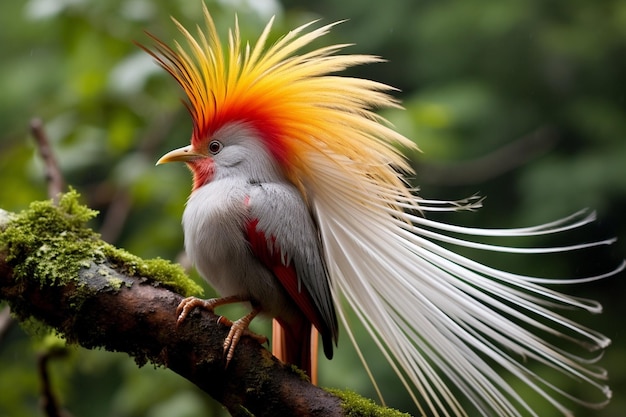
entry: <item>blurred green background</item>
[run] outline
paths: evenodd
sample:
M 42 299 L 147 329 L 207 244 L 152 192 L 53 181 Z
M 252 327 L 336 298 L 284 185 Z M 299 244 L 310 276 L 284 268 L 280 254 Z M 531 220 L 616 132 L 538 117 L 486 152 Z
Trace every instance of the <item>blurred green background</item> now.
M 488 197 L 481 211 L 433 218 L 478 227 L 515 227 L 550 221 L 586 207 L 597 209 L 599 221 L 561 239 L 545 239 L 530 243 L 547 244 L 620 237 L 615 246 L 550 258 L 490 257 L 473 253 L 481 261 L 519 271 L 555 277 L 582 276 L 606 271 L 618 264 L 626 249 L 626 79 L 626 2 L 615 0 L 592 2 L 585 0 L 392 0 L 386 1 L 222 0 L 208 4 L 219 27 L 228 28 L 238 13 L 244 38 L 253 41 L 269 18 L 276 14 L 275 37 L 304 22 L 319 18 L 324 23 L 349 18 L 324 39 L 325 43 L 356 43 L 347 51 L 380 55 L 389 62 L 355 69 L 351 73 L 395 86 L 406 110 L 384 112 L 402 133 L 415 140 L 424 152 L 409 155 L 416 170 L 415 183 L 427 199 L 458 199 L 477 193 Z M 191 179 L 183 166 L 153 167 L 160 154 L 186 143 L 192 128 L 177 86 L 133 41 L 149 43 L 144 29 L 169 42 L 178 35 L 168 16 L 175 16 L 188 27 L 201 22 L 201 2 L 196 0 L 16 0 L 0 2 L 0 208 L 16 212 L 32 201 L 47 198 L 43 168 L 27 126 L 34 116 L 42 119 L 67 182 L 81 191 L 85 203 L 101 212 L 93 226 L 107 240 L 143 257 L 180 258 L 182 243 L 180 220 Z M 50 362 L 52 386 L 65 408 L 75 416 L 157 417 L 220 416 L 222 408 L 168 369 L 138 368 L 127 355 L 69 347 L 66 356 Z M 621 417 L 626 414 L 626 354 L 624 281 L 618 277 L 567 290 L 571 293 L 600 300 L 606 308 L 601 316 L 575 315 L 582 322 L 614 339 L 601 362 L 609 371 L 614 401 L 602 410 L 575 409 L 578 416 Z M 37 355 L 56 343 L 28 335 L 15 324 L 0 336 L 0 417 L 43 416 L 38 405 L 40 382 L 36 369 Z M 376 396 L 344 332 L 336 359 L 322 362 L 322 385 L 352 389 L 372 398 Z M 386 364 L 372 352 L 373 369 L 390 405 L 416 414 L 416 410 Z M 586 389 L 575 382 L 564 380 L 561 384 L 573 393 Z M 558 415 L 549 409 L 538 411 L 542 417 Z M 258 331 L 267 331 L 267 323 L 259 322 Z

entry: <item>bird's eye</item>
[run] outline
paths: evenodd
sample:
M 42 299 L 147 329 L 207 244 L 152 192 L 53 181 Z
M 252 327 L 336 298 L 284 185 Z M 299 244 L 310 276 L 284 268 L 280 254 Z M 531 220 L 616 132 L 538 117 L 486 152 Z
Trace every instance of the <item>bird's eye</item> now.
M 208 151 L 212 154 L 216 154 L 220 152 L 222 150 L 223 146 L 221 142 L 216 140 L 214 140 L 210 142 L 208 146 Z

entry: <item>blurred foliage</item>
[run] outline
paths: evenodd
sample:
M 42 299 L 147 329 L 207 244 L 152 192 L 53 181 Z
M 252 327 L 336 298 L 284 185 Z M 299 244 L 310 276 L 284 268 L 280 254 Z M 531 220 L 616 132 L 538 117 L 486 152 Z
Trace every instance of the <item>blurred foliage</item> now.
M 485 208 L 475 213 L 436 217 L 441 220 L 483 227 L 511 227 L 549 221 L 587 206 L 598 210 L 600 221 L 563 241 L 626 237 L 626 223 L 621 218 L 626 209 L 626 85 L 626 4 L 622 1 L 461 0 L 323 1 L 222 0 L 208 3 L 220 28 L 230 27 L 237 12 L 244 37 L 253 40 L 271 15 L 278 14 L 275 36 L 311 19 L 322 18 L 324 23 L 346 18 L 324 41 L 356 43 L 347 51 L 380 55 L 390 62 L 354 69 L 350 73 L 397 86 L 406 111 L 387 111 L 383 114 L 406 136 L 414 138 L 424 153 L 410 155 L 416 170 L 415 182 L 427 198 L 456 199 L 479 192 L 488 197 Z M 44 172 L 27 128 L 31 117 L 42 118 L 67 182 L 79 190 L 88 205 L 101 213 L 92 226 L 109 241 L 140 256 L 176 259 L 182 250 L 181 214 L 190 186 L 189 175 L 182 166 L 154 167 L 154 162 L 164 152 L 187 142 L 191 127 L 176 85 L 132 41 L 150 44 L 145 30 L 167 41 L 177 36 L 170 14 L 189 26 L 201 21 L 199 0 L 25 0 L 0 3 L 0 208 L 17 211 L 46 196 Z M 222 414 L 220 408 L 190 384 L 165 369 L 138 368 L 126 355 L 70 347 L 68 356 L 51 362 L 52 385 L 64 407 L 76 416 L 175 417 Z M 36 356 L 44 347 L 14 325 L 0 341 L 0 417 L 39 417 Z M 604 410 L 576 410 L 579 416 L 617 417 L 626 414 L 626 342 L 622 328 L 624 283 L 616 278 L 570 290 L 602 301 L 606 311 L 602 316 L 579 318 L 615 339 L 601 363 L 609 370 L 615 399 Z M 524 260 L 504 258 L 503 265 L 544 275 L 565 276 L 604 272 L 614 266 L 626 247 L 623 240 L 612 247 L 530 264 Z M 340 388 L 349 387 L 375 399 L 375 394 L 344 332 L 335 360 L 322 362 L 322 384 Z M 416 412 L 387 365 L 376 352 L 365 352 L 391 406 Z M 563 381 L 575 393 L 576 382 Z

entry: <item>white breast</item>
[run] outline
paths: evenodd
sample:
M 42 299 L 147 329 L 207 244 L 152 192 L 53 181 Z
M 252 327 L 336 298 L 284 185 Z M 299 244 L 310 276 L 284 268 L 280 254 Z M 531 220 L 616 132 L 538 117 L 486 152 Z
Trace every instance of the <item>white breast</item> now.
M 188 255 L 200 274 L 223 296 L 241 294 L 240 278 L 245 272 L 245 259 L 249 257 L 247 245 L 243 232 L 245 221 L 245 183 L 231 179 L 222 179 L 205 185 L 194 191 L 188 201 L 183 216 L 183 225 L 185 237 L 185 247 Z
M 247 181 L 235 178 L 224 178 L 209 183 L 194 191 L 188 200 L 183 216 L 183 225 L 185 237 L 185 247 L 188 255 L 198 271 L 221 296 L 237 295 L 256 302 L 267 313 L 273 316 L 281 315 L 285 307 L 291 304 L 285 298 L 285 291 L 273 276 L 251 253 L 244 232 L 247 219 L 245 200 L 248 194 L 249 185 Z

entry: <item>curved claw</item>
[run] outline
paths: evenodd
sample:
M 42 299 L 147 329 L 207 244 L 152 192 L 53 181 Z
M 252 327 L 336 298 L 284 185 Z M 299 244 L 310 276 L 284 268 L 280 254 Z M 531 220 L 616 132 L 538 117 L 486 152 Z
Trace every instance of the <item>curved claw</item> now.
M 248 329 L 250 322 L 258 315 L 261 310 L 255 307 L 250 313 L 234 322 L 223 316 L 218 317 L 218 323 L 231 327 L 229 333 L 224 342 L 224 353 L 226 356 L 226 367 L 234 356 L 235 348 L 242 336 L 247 336 L 252 338 L 261 344 L 268 343 L 268 338 L 262 335 L 253 332 Z M 177 307 L 176 312 L 178 317 L 176 324 L 177 327 L 182 323 L 193 309 L 197 307 L 208 311 L 213 312 L 215 308 L 221 305 L 244 301 L 239 296 L 231 296 L 227 297 L 204 300 L 195 297 L 188 297 L 182 300 Z
M 178 315 L 176 325 L 177 327 L 185 320 L 188 315 L 194 308 L 199 307 L 212 312 L 214 307 L 208 302 L 212 300 L 202 300 L 195 297 L 189 297 L 182 300 L 177 307 L 176 311 L 177 317 Z
M 216 298 L 205 300 L 200 299 L 196 297 L 187 297 L 182 300 L 177 307 L 176 312 L 177 316 L 178 316 L 176 324 L 177 327 L 185 320 L 188 315 L 194 308 L 199 307 L 212 313 L 216 307 L 223 305 L 242 301 L 240 297 L 234 296 L 229 296 L 231 297 Z
M 236 346 L 243 335 L 250 337 L 257 341 L 260 344 L 264 344 L 268 342 L 267 337 L 256 333 L 249 330 L 248 327 L 253 318 L 261 311 L 258 309 L 254 309 L 247 315 L 233 322 L 226 318 L 220 317 L 219 323 L 226 325 L 230 325 L 230 330 L 228 335 L 224 341 L 224 353 L 226 356 L 226 367 L 233 358 Z

